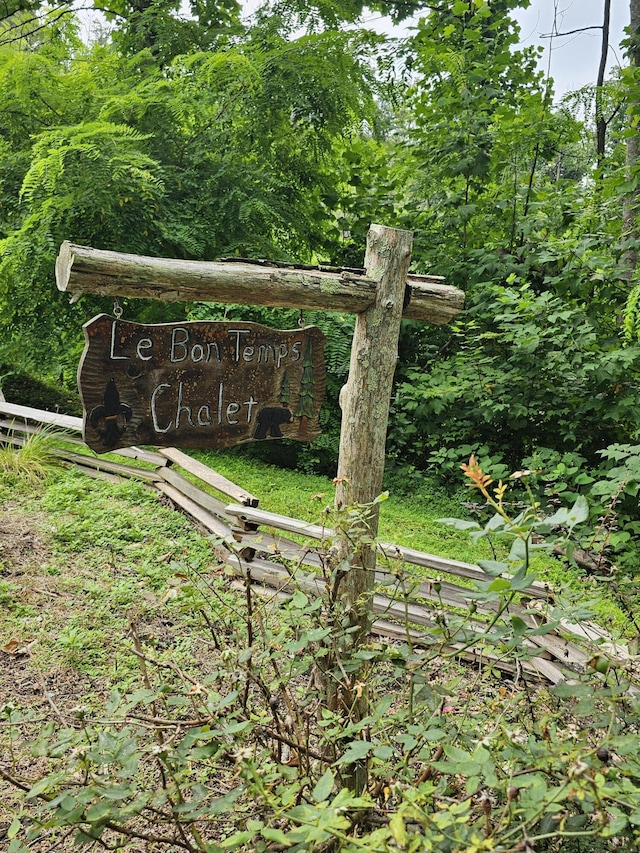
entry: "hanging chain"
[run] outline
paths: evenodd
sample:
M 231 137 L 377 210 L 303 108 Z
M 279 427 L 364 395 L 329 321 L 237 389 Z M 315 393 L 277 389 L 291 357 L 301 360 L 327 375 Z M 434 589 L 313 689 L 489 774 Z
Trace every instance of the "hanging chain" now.
M 113 311 L 114 317 L 118 320 L 121 318 L 123 311 L 122 307 L 119 302 L 117 298 L 115 298 L 113 307 Z

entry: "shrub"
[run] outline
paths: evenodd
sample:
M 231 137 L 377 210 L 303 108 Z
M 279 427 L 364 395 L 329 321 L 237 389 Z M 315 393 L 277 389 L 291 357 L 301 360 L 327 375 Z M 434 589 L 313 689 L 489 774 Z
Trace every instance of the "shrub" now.
M 586 520 L 587 502 L 579 497 L 572 508 L 545 515 L 535 499 L 513 516 L 508 484 L 493 481 L 473 458 L 465 468 L 471 486 L 481 494 L 493 514 L 487 523 L 451 521 L 478 536 L 502 536 L 509 545 L 509 560 L 482 562 L 488 579 L 469 591 L 469 610 L 445 615 L 436 609 L 430 636 L 418 646 L 407 629 L 405 640 L 387 647 L 374 642 L 354 643 L 338 590 L 348 568 L 329 541 L 321 562 L 317 597 L 295 587 L 299 567 L 289 565 L 290 595 L 262 598 L 245 578 L 242 607 L 203 565 L 176 565 L 167 605 L 201 616 L 209 650 L 206 670 L 188 669 L 144 643 L 133 624 L 130 645 L 141 663 L 141 685 L 131 696 L 114 691 L 102 714 L 79 707 L 66 727 L 52 720 L 33 738 L 32 753 L 49 765 L 26 781 L 9 766 L 0 764 L 0 775 L 22 792 L 7 829 L 8 853 L 22 853 L 74 831 L 76 847 L 152 844 L 156 850 L 214 853 L 226 851 L 428 851 L 571 851 L 584 842 L 595 852 L 640 841 L 640 776 L 635 729 L 640 723 L 640 693 L 625 665 L 598 648 L 584 671 L 548 691 L 531 683 L 523 667 L 536 653 L 530 640 L 578 611 L 559 596 L 545 625 L 534 607 L 523 618 L 509 609 L 531 580 L 530 554 L 555 543 L 534 540 L 534 534 L 562 538 Z M 466 645 L 512 659 L 515 677 L 501 680 L 489 664 L 472 670 L 457 663 Z M 7 704 L 1 731 L 13 754 L 32 723 L 30 712 Z M 354 549 L 366 544 L 366 507 L 347 507 L 332 521 L 351 537 Z M 494 608 L 478 632 L 480 602 Z M 327 687 L 347 701 L 343 705 L 327 703 Z M 411 578 L 396 565 L 400 586 L 410 590 Z

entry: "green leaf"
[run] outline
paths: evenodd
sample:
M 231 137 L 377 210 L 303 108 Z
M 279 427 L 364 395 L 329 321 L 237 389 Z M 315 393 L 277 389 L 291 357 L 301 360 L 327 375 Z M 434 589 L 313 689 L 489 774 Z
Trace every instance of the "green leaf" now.
M 345 752 L 335 763 L 336 766 L 347 764 L 354 763 L 367 757 L 373 749 L 373 744 L 367 741 L 357 740 L 351 742 Z
M 527 626 L 521 617 L 513 615 L 511 618 L 512 626 L 514 632 L 514 636 L 517 638 L 522 636 L 527 630 Z
M 499 531 L 507 528 L 509 526 L 505 520 L 499 513 L 495 513 L 487 523 L 484 528 L 485 532 L 490 533 Z
M 406 848 L 407 840 L 407 833 L 405 824 L 402 816 L 400 813 L 396 812 L 389 821 L 389 829 L 394 840 L 402 849 Z
M 320 803 L 326 801 L 330 796 L 334 787 L 335 779 L 334 775 L 331 769 L 327 769 L 323 775 L 318 781 L 314 787 L 312 792 L 312 796 L 315 802 Z
M 510 563 L 518 562 L 527 560 L 527 543 L 519 537 L 517 537 L 513 540 L 508 558 Z
M 287 846 L 291 846 L 292 842 L 282 830 L 277 828 L 264 827 L 261 831 L 262 836 L 268 841 Z
M 377 747 L 373 750 L 373 756 L 378 759 L 382 761 L 388 761 L 393 755 L 395 751 L 393 747 L 386 745 L 382 745 Z
M 585 496 L 579 495 L 570 510 L 566 508 L 560 508 L 551 516 L 546 519 L 547 523 L 557 526 L 563 526 L 572 527 L 587 520 L 589 516 L 589 506 Z
M 230 849 L 239 848 L 244 844 L 253 840 L 255 836 L 255 833 L 251 831 L 238 831 L 221 842 L 221 846 L 225 849 Z
M 130 796 L 134 791 L 133 787 L 121 785 L 122 786 L 114 786 L 101 790 L 101 796 L 111 800 L 120 800 L 125 799 Z
M 503 592 L 512 589 L 511 580 L 504 578 L 496 578 L 491 582 L 487 588 L 487 591 L 492 592 Z
M 461 763 L 472 763 L 472 756 L 467 752 L 450 744 L 444 744 L 443 750 L 446 756 L 452 760 Z
M 532 573 L 530 574 L 526 574 L 526 568 L 524 565 L 510 581 L 511 589 L 515 591 L 523 591 L 536 581 L 536 575 Z
M 33 799 L 57 786 L 65 777 L 64 773 L 50 775 L 38 780 L 26 794 L 26 799 Z
M 576 500 L 570 512 L 570 517 L 573 525 L 585 522 L 589 517 L 589 506 L 587 500 L 583 495 L 579 495 Z
M 510 567 L 507 563 L 491 560 L 477 560 L 479 566 L 488 576 L 496 578 L 509 571 Z
M 13 819 L 7 830 L 6 835 L 8 839 L 12 839 L 16 836 L 19 831 L 21 827 L 21 821 L 16 814 Z
M 481 783 L 481 778 L 475 775 L 469 777 L 466 782 L 465 788 L 468 795 L 472 795 L 476 793 L 480 787 Z
M 309 604 L 309 600 L 306 594 L 300 590 L 296 590 L 291 600 L 294 607 L 299 609 L 303 609 Z
M 391 706 L 394 699 L 393 695 L 387 694 L 375 705 L 374 710 L 374 714 L 379 718 L 384 717 Z
M 86 816 L 88 822 L 93 823 L 101 820 L 112 811 L 114 807 L 112 802 L 106 801 L 99 801 L 88 808 Z

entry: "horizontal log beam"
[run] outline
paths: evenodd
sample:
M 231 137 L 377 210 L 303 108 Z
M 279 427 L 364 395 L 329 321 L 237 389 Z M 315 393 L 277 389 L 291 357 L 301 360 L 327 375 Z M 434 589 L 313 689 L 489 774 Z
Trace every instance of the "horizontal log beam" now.
M 58 290 L 71 293 L 74 301 L 84 294 L 118 297 L 149 298 L 163 301 L 210 302 L 344 312 L 359 314 L 375 302 L 376 283 L 360 273 L 348 270 L 338 271 L 309 268 L 286 268 L 245 261 L 193 261 L 148 257 L 81 246 L 64 241 L 55 264 Z M 443 283 L 440 277 L 408 275 L 410 299 L 403 314 L 403 318 L 438 324 L 448 323 L 459 313 L 464 303 L 464 292 Z

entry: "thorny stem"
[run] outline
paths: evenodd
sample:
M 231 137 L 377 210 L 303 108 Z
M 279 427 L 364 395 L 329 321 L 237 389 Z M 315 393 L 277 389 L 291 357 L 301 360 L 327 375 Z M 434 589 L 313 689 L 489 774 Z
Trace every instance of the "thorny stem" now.
M 247 571 L 244 576 L 245 586 L 246 612 L 247 645 L 247 649 L 252 650 L 254 641 L 253 632 L 253 600 L 251 590 L 251 578 L 250 571 Z M 242 705 L 245 712 L 246 711 L 249 695 L 250 678 L 252 666 L 251 658 L 248 659 L 247 666 L 247 676 L 243 693 Z

